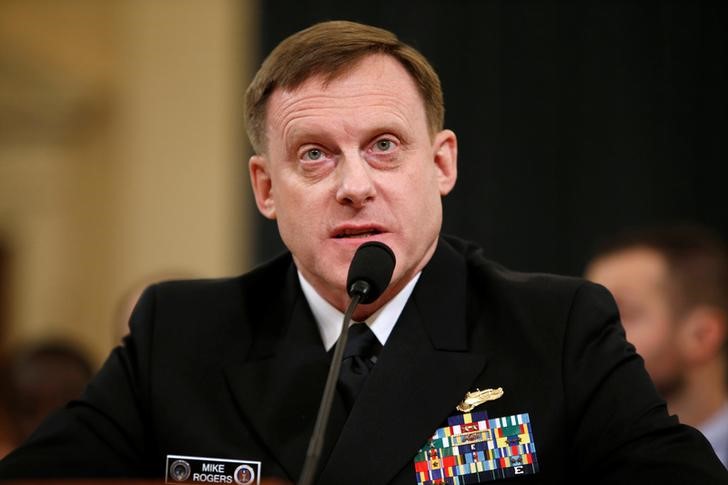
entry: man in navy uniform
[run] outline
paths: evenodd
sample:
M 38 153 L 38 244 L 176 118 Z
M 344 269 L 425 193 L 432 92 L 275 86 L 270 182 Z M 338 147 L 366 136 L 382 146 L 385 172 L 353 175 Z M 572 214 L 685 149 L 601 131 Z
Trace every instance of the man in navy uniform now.
M 513 273 L 486 260 L 477 246 L 440 234 L 443 198 L 456 184 L 456 134 L 443 128 L 443 98 L 437 75 L 423 56 L 387 31 L 349 22 L 324 22 L 285 39 L 265 60 L 247 92 L 247 129 L 256 154 L 248 162 L 256 203 L 263 216 L 276 220 L 288 253 L 241 277 L 215 281 L 173 282 L 153 286 L 144 293 L 132 316 L 131 333 L 80 398 L 44 423 L 28 442 L 0 464 L 0 476 L 164 476 L 170 457 L 209 457 L 258 463 L 260 476 L 298 480 L 347 300 L 345 281 L 354 252 L 365 241 L 381 241 L 393 250 L 397 261 L 389 288 L 375 301 L 356 309 L 353 341 L 360 342 L 363 386 L 353 392 L 340 386 L 334 403 L 317 484 L 396 484 L 479 483 L 503 479 L 511 483 L 728 483 L 725 471 L 701 435 L 668 415 L 632 346 L 626 343 L 613 300 L 605 289 L 577 279 Z

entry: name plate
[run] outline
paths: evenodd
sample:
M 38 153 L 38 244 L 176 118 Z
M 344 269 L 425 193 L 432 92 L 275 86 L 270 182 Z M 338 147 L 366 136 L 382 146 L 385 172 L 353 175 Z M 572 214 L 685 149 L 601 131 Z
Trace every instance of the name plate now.
M 211 484 L 260 485 L 260 478 L 261 462 L 257 461 L 238 460 L 180 455 L 167 455 L 166 463 L 165 484 L 188 483 Z

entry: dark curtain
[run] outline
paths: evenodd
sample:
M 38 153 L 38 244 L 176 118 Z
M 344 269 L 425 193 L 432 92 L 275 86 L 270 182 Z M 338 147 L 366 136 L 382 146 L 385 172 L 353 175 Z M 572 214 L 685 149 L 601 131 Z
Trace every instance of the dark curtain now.
M 728 160 L 727 2 L 573 2 L 458 0 L 419 1 L 377 0 L 350 2 L 322 0 L 262 0 L 261 59 L 284 37 L 315 22 L 332 19 L 354 20 L 387 28 L 425 54 L 440 73 L 445 93 L 448 125 L 459 137 L 459 181 L 454 192 L 446 198 L 444 232 L 480 242 L 490 257 L 515 269 L 580 274 L 595 243 L 623 228 L 670 221 L 692 221 L 708 225 L 726 237 L 728 230 L 722 165 Z M 274 225 L 258 217 L 256 258 L 261 261 L 282 250 Z

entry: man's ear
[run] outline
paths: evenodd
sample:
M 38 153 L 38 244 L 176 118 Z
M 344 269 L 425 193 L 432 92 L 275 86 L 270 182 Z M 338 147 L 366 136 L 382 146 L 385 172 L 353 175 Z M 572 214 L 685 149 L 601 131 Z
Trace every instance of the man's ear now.
M 438 172 L 438 181 L 440 193 L 443 197 L 451 191 L 455 184 L 457 177 L 457 139 L 455 133 L 450 130 L 443 130 L 436 135 L 433 146 L 434 152 L 434 159 Z
M 715 358 L 724 348 L 728 329 L 728 323 L 725 314 L 717 308 L 706 306 L 698 306 L 687 314 L 681 323 L 682 327 L 678 337 L 682 340 L 681 345 L 686 359 L 691 363 L 700 364 Z
M 269 219 L 276 219 L 275 203 L 273 193 L 272 180 L 269 173 L 268 162 L 263 155 L 253 155 L 249 160 L 249 171 L 251 183 L 258 209 L 263 216 Z

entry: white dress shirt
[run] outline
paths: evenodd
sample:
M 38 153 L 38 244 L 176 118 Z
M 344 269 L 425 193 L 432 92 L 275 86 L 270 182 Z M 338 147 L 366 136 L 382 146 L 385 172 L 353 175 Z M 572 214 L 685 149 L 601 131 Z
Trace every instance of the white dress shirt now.
M 299 270 L 298 275 L 301 287 L 315 319 L 325 348 L 328 351 L 334 346 L 340 335 L 344 314 L 334 307 L 318 294 L 311 284 L 304 278 Z M 384 345 L 410 296 L 422 272 L 420 272 L 391 300 L 369 317 L 365 321 L 382 345 Z
M 699 425 L 698 428 L 704 435 L 711 444 L 718 457 L 724 465 L 728 468 L 728 403 L 726 403 L 719 411 L 705 422 Z

